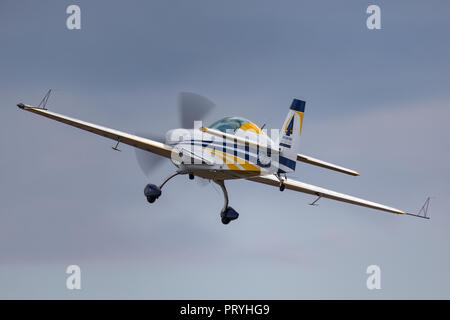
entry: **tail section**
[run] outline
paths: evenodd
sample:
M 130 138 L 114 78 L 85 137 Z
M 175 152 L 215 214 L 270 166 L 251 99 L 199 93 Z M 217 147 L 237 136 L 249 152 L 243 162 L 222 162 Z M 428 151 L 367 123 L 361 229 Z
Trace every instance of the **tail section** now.
M 299 143 L 302 130 L 303 120 L 305 108 L 305 101 L 294 99 L 291 105 L 290 109 L 281 129 L 281 134 L 279 146 L 280 148 L 279 165 L 279 172 L 283 173 L 296 171 L 295 170 L 297 155 L 299 152 Z

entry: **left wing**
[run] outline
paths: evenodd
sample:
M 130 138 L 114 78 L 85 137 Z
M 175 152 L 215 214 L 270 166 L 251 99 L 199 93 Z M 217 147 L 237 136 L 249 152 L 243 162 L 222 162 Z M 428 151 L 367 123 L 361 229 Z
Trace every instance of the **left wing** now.
M 171 157 L 172 152 L 171 148 L 162 143 L 141 137 L 105 127 L 65 116 L 57 113 L 51 112 L 46 109 L 38 108 L 20 103 L 17 106 L 22 109 L 63 123 L 91 132 L 134 147 L 154 153 L 167 158 Z
M 409 215 L 418 216 L 418 215 L 408 213 L 404 211 L 394 208 L 373 202 L 330 190 L 312 185 L 308 184 L 288 178 L 284 182 L 286 189 L 288 189 L 313 195 L 320 197 L 327 198 L 338 201 L 345 202 L 374 209 L 393 213 L 398 214 L 405 214 Z M 280 186 L 280 182 L 276 176 L 272 175 L 265 176 L 259 176 L 246 179 L 249 180 L 269 185 L 276 186 L 276 187 Z

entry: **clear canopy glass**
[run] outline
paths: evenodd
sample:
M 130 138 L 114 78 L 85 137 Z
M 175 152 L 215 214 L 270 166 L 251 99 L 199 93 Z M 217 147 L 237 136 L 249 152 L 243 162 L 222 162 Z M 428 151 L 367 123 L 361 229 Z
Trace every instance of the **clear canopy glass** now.
M 238 129 L 247 123 L 251 122 L 250 121 L 244 118 L 238 117 L 226 117 L 212 124 L 209 128 L 221 131 L 225 133 L 233 133 Z

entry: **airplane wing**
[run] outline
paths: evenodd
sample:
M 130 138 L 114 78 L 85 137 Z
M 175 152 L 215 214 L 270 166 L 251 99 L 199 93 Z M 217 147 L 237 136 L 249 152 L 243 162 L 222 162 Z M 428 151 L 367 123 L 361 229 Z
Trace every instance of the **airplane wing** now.
M 48 111 L 47 109 L 38 108 L 20 103 L 17 106 L 22 109 L 63 123 L 88 131 L 131 146 L 154 153 L 167 158 L 170 158 L 172 153 L 172 149 L 162 143 L 141 137 L 105 127 L 97 125 Z
M 380 204 L 373 202 L 348 195 L 305 183 L 288 178 L 284 182 L 286 188 L 294 191 L 301 192 L 313 195 L 338 201 L 345 202 L 352 204 L 388 212 L 398 214 L 403 214 L 415 216 L 428 219 L 428 217 L 409 213 L 401 210 Z M 265 176 L 252 177 L 247 179 L 253 181 L 269 185 L 279 187 L 281 183 L 275 175 L 267 175 Z
M 306 163 L 324 168 L 336 171 L 354 176 L 358 176 L 361 175 L 357 172 L 353 170 L 349 169 L 333 164 L 324 161 L 308 156 L 301 154 L 297 154 L 297 161 L 303 162 Z

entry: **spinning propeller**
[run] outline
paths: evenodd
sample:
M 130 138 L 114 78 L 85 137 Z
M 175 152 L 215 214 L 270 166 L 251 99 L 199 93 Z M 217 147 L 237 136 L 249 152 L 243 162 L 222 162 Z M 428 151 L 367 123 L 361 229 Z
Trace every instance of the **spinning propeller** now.
M 199 120 L 203 120 L 208 113 L 215 107 L 215 104 L 205 97 L 191 92 L 182 92 L 178 94 L 178 105 L 180 121 L 180 127 L 186 129 L 193 128 L 194 121 Z M 146 176 L 148 177 L 151 171 L 160 166 L 165 159 L 157 155 L 137 148 L 135 148 L 136 158 L 140 167 Z M 160 134 L 156 134 L 140 132 L 136 135 L 163 143 L 165 142 L 165 136 Z M 197 179 L 197 181 L 202 181 L 205 179 Z

